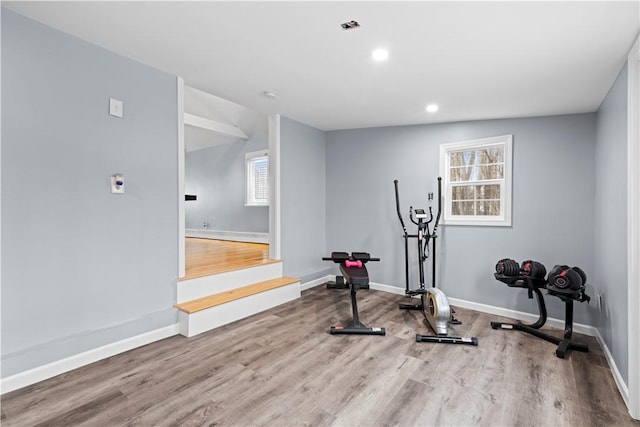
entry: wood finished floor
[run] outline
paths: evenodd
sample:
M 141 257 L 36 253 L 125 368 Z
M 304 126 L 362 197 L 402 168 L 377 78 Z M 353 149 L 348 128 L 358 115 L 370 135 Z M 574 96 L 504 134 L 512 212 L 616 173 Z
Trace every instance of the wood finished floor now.
M 270 263 L 275 261 L 269 259 L 269 244 L 239 242 L 197 238 L 186 238 L 185 255 L 186 276 L 181 280 L 186 280 L 254 266 Z
M 351 317 L 348 291 L 328 290 L 321 286 L 304 292 L 301 299 L 192 338 L 172 337 L 98 362 L 2 396 L 2 426 L 163 426 L 167 425 L 202 426 L 331 426 L 426 426 L 430 425 L 493 426 L 640 426 L 630 418 L 602 352 L 594 338 L 577 335 L 578 341 L 590 345 L 591 353 L 571 352 L 566 360 L 555 358 L 555 345 L 516 331 L 491 330 L 490 320 L 505 319 L 458 308 L 457 315 L 464 324 L 455 327 L 456 334 L 478 336 L 479 347 L 415 343 L 415 333 L 427 333 L 417 312 L 400 311 L 396 306 L 406 298 L 374 290 L 358 292 L 361 319 L 366 325 L 386 327 L 387 336 L 336 336 L 328 334 L 329 326 Z

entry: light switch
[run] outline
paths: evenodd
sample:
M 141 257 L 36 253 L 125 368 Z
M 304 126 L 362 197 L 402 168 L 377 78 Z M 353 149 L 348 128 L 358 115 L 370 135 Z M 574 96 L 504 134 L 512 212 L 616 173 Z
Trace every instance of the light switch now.
M 123 101 L 118 100 L 113 98 L 109 98 L 109 111 L 110 115 L 122 118 L 123 116 Z

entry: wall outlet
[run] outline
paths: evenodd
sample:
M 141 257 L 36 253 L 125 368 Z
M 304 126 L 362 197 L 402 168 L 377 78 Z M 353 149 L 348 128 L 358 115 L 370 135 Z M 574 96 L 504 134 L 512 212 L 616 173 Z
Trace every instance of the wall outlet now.
M 203 221 L 203 228 L 206 229 L 209 227 L 209 223 L 205 221 L 204 223 Z

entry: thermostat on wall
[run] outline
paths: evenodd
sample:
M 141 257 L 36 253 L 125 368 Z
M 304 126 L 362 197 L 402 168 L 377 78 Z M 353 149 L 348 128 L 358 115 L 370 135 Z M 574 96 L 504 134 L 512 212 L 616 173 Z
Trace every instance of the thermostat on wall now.
M 124 182 L 123 178 L 121 174 L 115 174 L 110 177 L 111 187 L 111 193 L 119 194 L 123 194 L 125 192 L 124 187 Z

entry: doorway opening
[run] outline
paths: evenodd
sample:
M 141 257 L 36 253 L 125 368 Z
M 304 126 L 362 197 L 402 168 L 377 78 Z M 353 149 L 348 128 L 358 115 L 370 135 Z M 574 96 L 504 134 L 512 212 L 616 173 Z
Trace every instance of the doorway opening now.
M 184 280 L 195 275 L 213 274 L 242 265 L 265 262 L 279 254 L 277 234 L 277 194 L 279 125 L 279 118 L 263 114 L 186 85 L 178 78 L 179 150 L 179 195 L 181 199 L 179 207 L 179 279 Z M 269 203 L 260 205 L 249 203 L 247 173 L 249 155 L 257 151 L 268 153 L 268 181 Z

